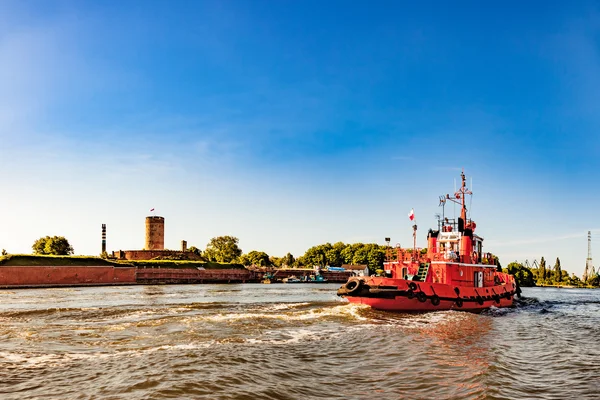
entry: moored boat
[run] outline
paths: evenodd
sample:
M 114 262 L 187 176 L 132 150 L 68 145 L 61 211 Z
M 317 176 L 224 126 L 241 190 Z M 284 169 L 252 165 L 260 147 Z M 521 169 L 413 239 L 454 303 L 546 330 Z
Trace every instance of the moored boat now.
M 384 276 L 352 277 L 338 290 L 337 295 L 347 298 L 350 303 L 366 304 L 376 309 L 392 311 L 430 311 L 451 309 L 478 312 L 491 307 L 512 307 L 514 295 L 519 293 L 519 289 L 513 276 L 497 270 L 495 257 L 490 253 L 483 253 L 482 248 L 483 238 L 475 234 L 476 224 L 472 219 L 468 218 L 465 197 L 473 194 L 466 186 L 466 177 L 461 173 L 462 187 L 453 195 L 440 196 L 440 205 L 444 207 L 448 200 L 461 205 L 460 217 L 456 220 L 447 218 L 443 215 L 438 218 L 438 229 L 434 231 L 430 229 L 427 236 L 428 245 L 426 249 L 417 249 L 416 244 L 417 224 L 412 225 L 415 244 L 412 249 L 388 248 L 384 265 Z M 415 219 L 411 210 L 410 219 Z
M 286 278 L 283 278 L 282 281 L 284 283 L 301 283 L 302 281 L 298 278 L 295 276 L 290 276 Z

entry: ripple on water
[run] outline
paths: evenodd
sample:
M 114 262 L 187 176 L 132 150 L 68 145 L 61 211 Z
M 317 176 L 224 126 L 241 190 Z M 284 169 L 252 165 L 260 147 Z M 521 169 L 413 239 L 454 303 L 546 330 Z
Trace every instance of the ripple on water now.
M 268 285 L 191 285 L 185 286 L 110 288 L 82 288 L 76 292 L 52 291 L 52 297 L 40 296 L 40 291 L 19 291 L 7 301 L 6 295 L 0 313 L 0 391 L 3 399 L 54 398 L 121 398 L 292 399 L 316 398 L 341 399 L 377 398 L 382 399 L 413 398 L 477 399 L 481 398 L 596 399 L 600 360 L 600 292 L 524 289 L 525 298 L 509 309 L 491 309 L 479 315 L 453 311 L 418 314 L 386 313 L 336 300 L 337 284 L 302 290 L 302 284 L 292 289 Z M 81 305 L 72 296 L 81 296 Z

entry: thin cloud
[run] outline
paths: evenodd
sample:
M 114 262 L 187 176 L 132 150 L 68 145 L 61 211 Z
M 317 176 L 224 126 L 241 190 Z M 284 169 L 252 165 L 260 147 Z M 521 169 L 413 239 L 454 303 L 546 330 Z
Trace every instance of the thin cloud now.
M 461 167 L 445 167 L 440 166 L 436 167 L 433 167 L 434 170 L 449 171 L 461 171 L 464 169 Z
M 585 232 L 573 233 L 565 235 L 549 237 L 545 237 L 532 239 L 523 239 L 507 241 L 496 241 L 490 240 L 490 245 L 493 245 L 494 247 L 509 246 L 524 245 L 539 244 L 553 242 L 563 240 L 578 238 L 587 237 L 587 231 Z M 600 229 L 592 229 L 591 232 L 600 232 Z

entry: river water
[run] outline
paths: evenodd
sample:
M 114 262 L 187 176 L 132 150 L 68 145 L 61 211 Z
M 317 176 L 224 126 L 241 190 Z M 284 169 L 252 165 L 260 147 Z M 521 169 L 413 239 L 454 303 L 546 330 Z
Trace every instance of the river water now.
M 0 291 L 0 399 L 155 399 L 168 398 L 219 399 L 600 399 L 600 290 L 523 288 L 525 299 L 512 309 L 493 309 L 478 315 L 454 311 L 410 315 L 381 312 L 344 302 L 335 295 L 338 284 L 219 285 L 138 286 Z

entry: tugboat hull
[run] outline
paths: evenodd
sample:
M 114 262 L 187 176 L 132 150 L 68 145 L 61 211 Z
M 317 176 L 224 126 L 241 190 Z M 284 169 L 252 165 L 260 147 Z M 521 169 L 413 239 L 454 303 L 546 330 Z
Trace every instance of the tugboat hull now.
M 484 304 L 480 305 L 476 303 L 464 304 L 460 307 L 453 301 L 441 300 L 437 306 L 430 303 L 422 303 L 416 299 L 399 298 L 391 299 L 368 298 L 347 296 L 349 303 L 360 304 L 364 304 L 378 310 L 401 312 L 423 312 L 451 310 L 474 312 L 479 312 L 492 307 L 509 307 L 513 305 L 513 300 L 501 299 L 499 304 L 494 301 L 484 301 Z
M 405 312 L 421 312 L 445 310 L 454 310 L 478 312 L 491 307 L 509 307 L 513 305 L 513 298 L 518 290 L 512 276 L 502 273 L 496 273 L 498 280 L 505 279 L 506 283 L 485 287 L 476 287 L 456 286 L 444 284 L 378 277 L 362 278 L 352 278 L 338 290 L 338 295 L 346 298 L 350 303 L 367 305 L 378 310 Z

